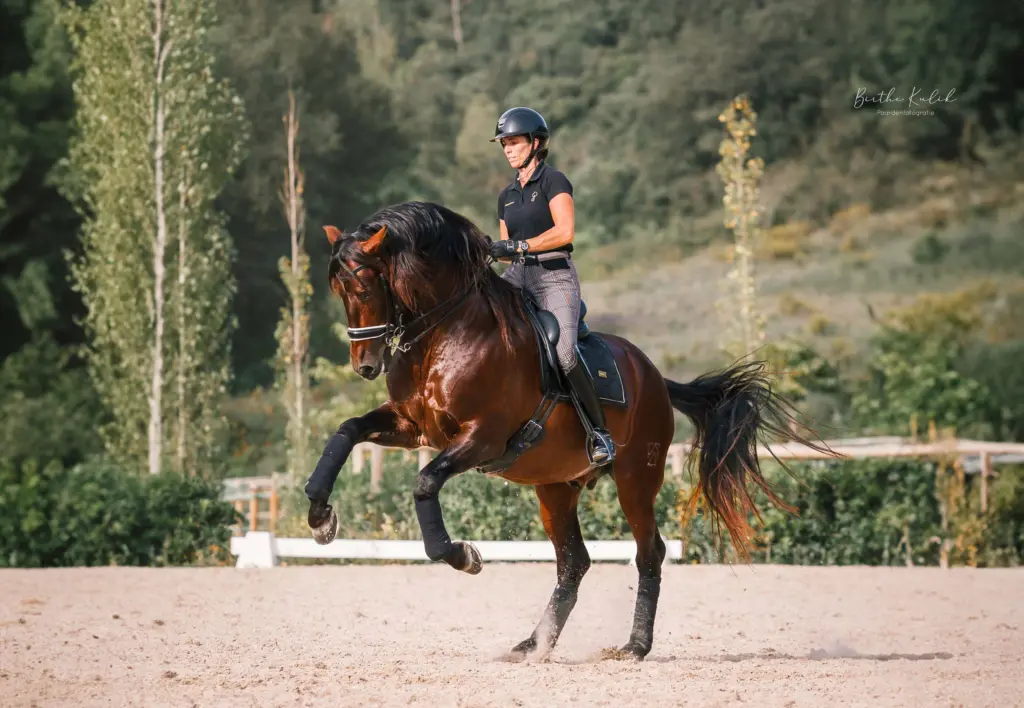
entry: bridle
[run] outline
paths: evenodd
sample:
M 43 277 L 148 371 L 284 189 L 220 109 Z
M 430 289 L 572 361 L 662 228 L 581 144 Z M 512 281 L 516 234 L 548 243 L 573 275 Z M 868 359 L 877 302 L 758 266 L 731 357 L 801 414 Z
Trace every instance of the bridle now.
M 408 323 L 403 324 L 403 311 L 394 305 L 397 299 L 386 277 L 370 265 L 361 264 L 352 269 L 343 260 L 338 259 L 341 267 L 347 272 L 349 277 L 354 279 L 363 269 L 376 272 L 384 289 L 386 306 L 385 324 L 346 328 L 350 342 L 369 341 L 383 338 L 392 356 L 398 351 L 408 352 L 414 344 L 444 321 L 468 296 L 477 285 L 475 281 L 461 292 L 453 295 Z M 439 319 L 406 343 L 402 341 L 407 331 L 453 301 L 454 305 Z

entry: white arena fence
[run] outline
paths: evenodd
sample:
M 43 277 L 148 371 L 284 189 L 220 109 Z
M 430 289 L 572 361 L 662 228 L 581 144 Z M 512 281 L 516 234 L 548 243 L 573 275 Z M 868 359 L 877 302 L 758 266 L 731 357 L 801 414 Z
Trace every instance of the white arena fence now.
M 934 431 L 929 431 L 930 442 L 921 442 L 913 438 L 886 437 L 853 438 L 825 441 L 832 451 L 847 459 L 884 458 L 944 458 L 950 460 L 967 474 L 979 476 L 982 510 L 987 509 L 989 479 L 998 475 L 997 466 L 1024 462 L 1024 444 L 980 441 L 954 438 L 938 439 Z M 275 475 L 266 477 L 237 477 L 223 480 L 223 499 L 232 503 L 247 519 L 248 532 L 258 531 L 262 527 L 274 532 L 278 516 L 278 488 L 284 478 Z M 343 468 L 351 474 L 362 474 L 368 457 L 370 464 L 370 490 L 378 489 L 383 473 L 384 454 L 401 455 L 410 465 L 415 457 L 418 469 L 424 467 L 437 452 L 426 447 L 414 451 L 383 447 L 371 443 L 360 443 L 354 447 L 352 454 Z M 769 460 L 773 456 L 783 460 L 820 460 L 827 457 L 822 452 L 797 444 L 781 444 L 758 447 L 760 460 Z M 691 449 L 687 442 L 670 445 L 665 472 L 675 478 L 682 477 L 686 457 Z M 235 533 L 240 536 L 245 529 L 240 525 L 235 527 Z M 307 539 L 279 539 L 286 541 Z M 294 557 L 321 557 L 306 555 Z
M 429 562 L 421 540 L 337 539 L 326 545 L 317 544 L 312 538 L 277 538 L 271 531 L 249 531 L 243 536 L 231 537 L 230 553 L 237 557 L 236 568 L 270 568 L 280 565 L 281 558 L 398 561 L 418 561 Z M 472 541 L 483 557 L 484 562 L 552 562 L 556 561 L 554 545 L 549 541 L 477 541 Z M 635 565 L 636 545 L 635 540 L 591 540 L 584 543 L 593 562 L 625 562 Z M 677 561 L 682 559 L 682 541 L 663 538 L 667 549 L 666 560 Z

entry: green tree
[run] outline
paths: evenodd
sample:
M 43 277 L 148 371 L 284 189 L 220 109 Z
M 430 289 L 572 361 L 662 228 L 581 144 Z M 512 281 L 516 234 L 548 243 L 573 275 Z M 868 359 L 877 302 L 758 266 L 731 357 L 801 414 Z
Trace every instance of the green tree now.
M 179 470 L 209 456 L 217 418 L 214 403 L 229 377 L 230 302 L 234 287 L 230 276 L 231 246 L 213 202 L 239 162 L 245 133 L 240 101 L 214 73 L 206 35 L 215 21 L 208 3 L 197 0 L 169 3 L 164 0 L 99 0 L 86 9 L 71 7 L 67 16 L 77 54 L 75 61 L 76 134 L 69 157 L 73 173 L 66 190 L 80 203 L 84 218 L 83 255 L 73 263 L 72 275 L 87 307 L 90 373 L 113 419 L 103 430 L 108 450 L 120 459 L 137 463 L 146 459 L 150 473 L 159 473 L 172 440 Z
M 42 461 L 58 460 L 66 465 L 73 465 L 102 450 L 102 443 L 95 429 L 102 420 L 99 402 L 86 370 L 73 357 L 74 348 L 60 346 L 51 332 L 45 330 L 34 334 L 33 339 L 0 363 L 0 459 L 17 465 L 31 458 Z
M 222 61 L 222 70 L 243 98 L 251 128 L 251 149 L 221 201 L 230 221 L 239 255 L 234 268 L 240 288 L 234 306 L 240 325 L 233 347 L 238 390 L 272 383 L 274 377 L 275 329 L 281 305 L 289 297 L 280 279 L 279 260 L 291 251 L 281 234 L 278 194 L 288 157 L 281 136 L 281 105 L 286 105 L 288 88 L 294 88 L 297 112 L 302 116 L 302 131 L 297 143 L 301 150 L 305 180 L 303 197 L 308 222 L 319 234 L 321 224 L 355 224 L 377 208 L 408 196 L 404 176 L 409 142 L 396 128 L 390 89 L 378 77 L 387 67 L 389 33 L 377 17 L 375 0 L 346 3 L 284 3 L 275 0 L 217 0 L 223 23 L 210 32 Z M 310 317 L 327 319 L 330 295 L 326 288 L 327 239 L 320 237 L 307 242 L 315 293 L 309 304 Z M 310 330 L 310 353 L 344 360 L 348 355 L 325 326 Z M 359 55 L 362 50 L 379 52 L 380 69 Z
M 905 434 L 913 417 L 922 422 L 933 421 L 941 428 L 953 428 L 960 434 L 984 435 L 989 431 L 991 394 L 985 385 L 961 371 L 961 360 L 983 325 L 982 306 L 996 294 L 986 282 L 951 294 L 925 295 L 909 306 L 889 313 L 872 340 L 867 379 L 851 400 L 853 414 L 865 427 Z
M 17 351 L 45 325 L 61 344 L 80 341 L 81 333 L 73 319 L 80 306 L 65 280 L 67 270 L 61 251 L 75 246 L 79 219 L 73 208 L 58 190 L 59 162 L 66 155 L 73 104 L 68 68 L 71 52 L 64 29 L 56 20 L 59 9 L 57 0 L 0 0 L 0 137 L 0 319 L 4 324 L 4 335 L 0 341 L 0 358 Z
M 308 304 L 312 289 L 309 279 L 309 259 L 304 247 L 305 209 L 303 201 L 304 179 L 300 165 L 297 142 L 299 123 L 293 92 L 289 91 L 289 111 L 284 117 L 288 155 L 282 198 L 290 233 L 291 255 L 281 258 L 279 265 L 282 280 L 286 286 L 290 301 L 283 307 L 277 329 L 278 349 L 277 363 L 278 385 L 288 417 L 287 442 L 288 473 L 290 481 L 295 482 L 306 469 L 309 445 L 309 380 L 308 351 L 310 326 Z
M 756 135 L 756 114 L 751 107 L 747 97 L 741 96 L 734 99 L 718 119 L 725 125 L 726 137 L 720 145 L 721 161 L 716 169 L 724 182 L 725 227 L 734 232 L 733 267 L 727 275 L 727 295 L 722 305 L 726 320 L 727 341 L 724 347 L 733 357 L 741 358 L 753 355 L 765 338 L 763 317 L 758 310 L 754 265 L 754 245 L 760 232 L 760 217 L 759 180 L 763 172 L 763 159 L 747 157 L 752 137 Z

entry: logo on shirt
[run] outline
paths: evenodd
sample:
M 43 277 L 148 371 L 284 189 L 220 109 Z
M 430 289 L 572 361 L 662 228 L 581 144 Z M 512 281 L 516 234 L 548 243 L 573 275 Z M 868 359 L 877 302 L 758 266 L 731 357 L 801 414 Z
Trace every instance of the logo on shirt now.
M 514 202 L 509 202 L 504 205 L 506 207 L 513 205 L 516 202 L 512 201 Z
M 531 196 L 531 197 L 530 201 L 533 202 L 535 201 L 538 193 L 536 192 L 538 191 L 534 191 Z

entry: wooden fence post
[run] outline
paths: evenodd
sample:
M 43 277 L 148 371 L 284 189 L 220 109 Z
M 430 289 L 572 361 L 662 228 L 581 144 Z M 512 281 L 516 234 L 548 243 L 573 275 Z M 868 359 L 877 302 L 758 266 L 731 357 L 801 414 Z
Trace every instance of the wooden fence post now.
M 276 483 L 271 486 L 270 493 L 270 507 L 269 530 L 273 533 L 276 529 L 276 524 L 278 512 L 278 497 Z
M 363 468 L 365 451 L 365 446 L 363 443 L 359 443 L 354 446 L 350 457 L 352 464 L 352 474 L 360 474 Z
M 258 528 L 258 511 L 259 507 L 258 500 L 258 494 L 256 489 L 250 486 L 249 517 L 249 526 L 251 531 L 256 531 Z
M 424 447 L 418 448 L 417 462 L 419 470 L 421 470 L 429 464 L 431 457 L 431 449 Z
M 681 445 L 674 445 L 670 447 L 670 455 L 672 475 L 677 479 L 682 477 L 684 458 L 685 457 Z
M 987 512 L 988 504 L 988 478 L 991 474 L 992 470 L 992 461 L 989 452 L 980 452 L 980 502 L 982 514 Z
M 379 492 L 383 471 L 383 462 L 384 448 L 378 445 L 371 446 L 371 468 L 370 491 L 375 494 Z

